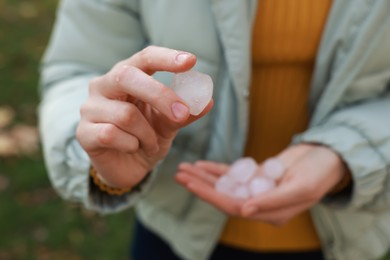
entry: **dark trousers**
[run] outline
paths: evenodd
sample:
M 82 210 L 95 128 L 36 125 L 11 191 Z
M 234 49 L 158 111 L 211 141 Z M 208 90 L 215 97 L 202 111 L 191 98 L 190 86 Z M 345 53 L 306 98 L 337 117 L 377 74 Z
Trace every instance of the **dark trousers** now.
M 131 255 L 130 259 L 137 260 L 177 260 L 181 259 L 173 252 L 167 243 L 166 243 L 151 231 L 147 229 L 138 219 L 135 224 L 135 230 Z M 212 260 L 257 260 L 261 259 L 272 260 L 283 260 L 287 259 L 298 260 L 322 260 L 324 259 L 320 251 L 299 252 L 290 252 L 276 253 L 246 251 L 220 244 L 218 244 L 214 250 L 210 258 Z

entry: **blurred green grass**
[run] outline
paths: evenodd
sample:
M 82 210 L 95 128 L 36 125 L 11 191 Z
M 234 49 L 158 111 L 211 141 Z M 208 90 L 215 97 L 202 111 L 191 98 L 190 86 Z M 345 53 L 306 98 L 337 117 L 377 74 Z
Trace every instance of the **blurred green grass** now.
M 53 191 L 47 176 L 41 152 L 26 156 L 16 156 L 0 157 L 0 259 L 127 259 L 133 218 L 132 210 L 118 214 L 106 216 L 101 216 L 88 212 L 77 206 L 64 201 Z M 54 18 L 57 1 L 46 0 L 36 1 L 8 0 L 0 0 L 0 106 L 10 106 L 16 113 L 15 121 L 30 125 L 37 125 L 36 109 L 39 101 L 37 86 L 39 61 L 47 44 Z

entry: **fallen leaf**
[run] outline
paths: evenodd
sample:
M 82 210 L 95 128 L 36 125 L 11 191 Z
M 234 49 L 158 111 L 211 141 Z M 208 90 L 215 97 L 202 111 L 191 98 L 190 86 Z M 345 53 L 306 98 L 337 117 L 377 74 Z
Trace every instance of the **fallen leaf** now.
M 99 215 L 95 212 L 90 210 L 88 210 L 83 207 L 80 210 L 82 215 L 87 219 L 91 219 L 89 220 L 93 219 Z
M 0 175 L 0 192 L 5 191 L 9 186 L 10 182 L 9 180 L 5 175 L 1 174 Z
M 8 251 L 3 249 L 0 249 L 0 259 L 7 260 L 9 260 L 14 259 L 14 258 L 11 253 L 11 252 Z
M 92 224 L 92 229 L 94 234 L 104 236 L 102 235 L 107 234 L 108 230 L 108 228 L 106 222 L 102 219 L 95 219 L 95 221 L 91 222 Z
M 34 259 L 41 260 L 63 259 L 72 260 L 79 260 L 83 259 L 82 257 L 76 254 L 76 253 L 66 249 L 58 249 L 50 248 L 44 245 L 39 245 L 34 248 Z
M 36 153 L 39 149 L 39 137 L 37 128 L 33 126 L 30 126 L 22 124 L 17 125 L 11 129 L 10 134 L 14 139 L 17 145 L 19 152 L 25 154 L 32 154 Z
M 15 116 L 15 112 L 11 107 L 7 106 L 1 106 L 0 109 L 0 129 L 7 127 L 13 120 Z
M 53 199 L 57 199 L 57 195 L 54 190 L 50 187 L 49 188 L 37 189 L 32 192 L 22 192 L 18 194 L 17 194 L 16 198 L 17 202 L 24 206 L 28 206 L 32 207 L 34 206 L 41 205 Z
M 49 232 L 47 228 L 41 226 L 34 229 L 32 235 L 35 241 L 40 242 L 44 242 L 48 239 L 49 235 Z
M 12 136 L 6 133 L 0 133 L 0 157 L 6 157 L 13 156 L 18 154 L 18 146 L 16 142 Z
M 20 16 L 24 18 L 32 18 L 37 17 L 39 12 L 38 11 L 37 6 L 32 3 L 28 1 L 27 1 L 20 3 L 18 10 Z
M 26 243 L 25 243 L 21 240 L 14 240 L 10 249 L 10 250 L 12 253 L 13 258 L 11 259 L 23 259 L 25 258 L 28 251 Z
M 76 245 L 80 245 L 84 242 L 85 238 L 85 235 L 82 230 L 74 228 L 69 231 L 68 236 L 69 242 L 73 245 L 78 246 Z

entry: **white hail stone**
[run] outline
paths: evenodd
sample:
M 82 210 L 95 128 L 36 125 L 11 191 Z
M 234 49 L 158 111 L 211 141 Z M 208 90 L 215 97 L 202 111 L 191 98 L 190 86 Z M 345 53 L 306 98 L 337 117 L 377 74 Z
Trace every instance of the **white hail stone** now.
M 253 158 L 247 157 L 243 158 L 241 158 L 237 160 L 232 164 L 227 173 L 235 182 L 244 184 L 248 182 L 252 177 L 255 173 L 258 166 L 256 162 Z
M 233 194 L 234 189 L 237 185 L 237 184 L 233 179 L 226 175 L 225 175 L 221 177 L 216 181 L 215 186 L 216 191 L 220 192 L 227 195 L 231 196 L 232 192 Z
M 274 158 L 268 158 L 264 163 L 264 176 L 274 180 L 277 180 L 282 177 L 286 169 L 282 162 L 278 159 Z
M 212 80 L 210 76 L 196 71 L 191 70 L 189 71 L 175 74 L 172 81 L 171 87 L 178 96 L 184 100 L 189 107 L 191 115 L 199 115 L 204 109 L 210 101 L 212 97 L 213 89 L 213 84 Z
M 266 192 L 274 188 L 275 188 L 276 184 L 275 184 L 274 180 L 263 177 L 254 177 L 249 184 L 249 189 L 251 196 L 255 196 L 262 193 Z
M 250 198 L 250 192 L 247 186 L 242 184 L 236 187 L 233 192 L 230 196 L 231 196 L 238 199 L 245 199 L 243 200 Z

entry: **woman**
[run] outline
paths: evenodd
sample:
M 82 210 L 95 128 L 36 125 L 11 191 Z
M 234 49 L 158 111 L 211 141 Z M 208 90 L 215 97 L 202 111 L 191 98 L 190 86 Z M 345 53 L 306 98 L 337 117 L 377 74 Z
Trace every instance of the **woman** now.
M 104 212 L 114 212 L 127 208 L 135 203 L 140 224 L 135 239 L 135 257 L 157 257 L 162 251 L 168 257 L 191 259 L 217 258 L 225 253 L 254 254 L 270 257 L 297 252 L 301 255 L 341 259 L 371 259 L 382 255 L 389 248 L 387 185 L 390 144 L 390 122 L 387 118 L 390 106 L 387 84 L 390 78 L 389 31 L 389 1 L 322 1 L 318 5 L 305 1 L 160 1 L 125 1 L 117 0 L 95 1 L 66 0 L 61 3 L 58 19 L 42 68 L 43 99 L 40 110 L 41 130 L 47 167 L 53 184 L 64 198 L 81 202 L 88 208 Z M 182 165 L 176 178 L 179 182 L 205 201 L 199 200 L 173 181 L 179 163 L 203 159 L 213 166 L 228 164 L 244 155 L 254 156 L 260 162 L 270 156 L 278 156 L 288 168 L 288 180 L 271 194 L 243 203 L 232 202 L 216 193 L 194 172 Z M 215 85 L 214 100 L 198 117 L 191 116 L 185 104 L 168 87 L 171 75 L 167 73 L 152 74 L 159 71 L 180 72 L 193 68 L 212 76 Z M 288 236 L 288 243 L 259 244 L 259 232 L 278 233 L 276 240 Z M 284 222 L 298 229 L 298 233 L 288 229 L 281 232 L 263 223 L 278 224 Z M 155 251 L 142 246 L 153 240 L 162 248 L 157 255 L 147 255 Z M 291 101 L 281 115 L 272 104 Z M 289 41 L 307 44 L 309 52 L 297 45 L 287 46 L 280 43 Z M 282 86 L 289 83 L 289 72 L 293 80 L 291 89 Z M 289 28 L 289 19 L 297 20 L 297 25 Z M 264 141 L 271 148 L 259 149 Z M 267 82 L 268 77 L 285 80 Z M 236 235 L 245 226 L 245 235 Z M 296 239 L 301 236 L 300 230 L 304 230 L 304 239 Z M 247 241 L 246 235 L 258 234 Z M 288 146 L 292 135 L 294 145 Z M 306 111 L 307 98 L 311 107 Z M 313 23 L 313 28 L 301 26 Z M 312 11 L 319 15 L 310 17 Z M 232 215 L 228 220 L 225 213 Z

